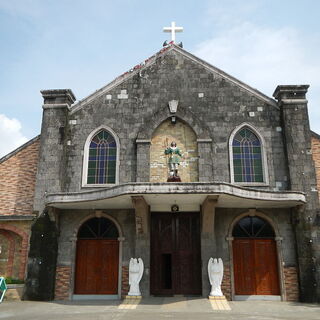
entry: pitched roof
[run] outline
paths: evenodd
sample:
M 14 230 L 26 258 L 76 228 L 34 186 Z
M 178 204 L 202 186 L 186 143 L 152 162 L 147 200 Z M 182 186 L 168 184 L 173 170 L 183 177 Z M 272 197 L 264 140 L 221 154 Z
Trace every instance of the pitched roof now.
M 320 140 L 320 135 L 311 130 L 310 131 L 312 136 Z
M 70 109 L 71 113 L 75 112 L 94 99 L 106 93 L 123 82 L 129 79 L 146 68 L 155 63 L 156 59 L 160 56 L 163 56 L 167 54 L 171 51 L 175 51 L 181 54 L 187 58 L 201 65 L 208 70 L 214 73 L 218 74 L 222 77 L 238 86 L 247 91 L 255 96 L 259 99 L 270 105 L 278 108 L 277 104 L 275 100 L 262 93 L 223 71 L 216 67 L 199 58 L 178 46 L 174 44 L 170 44 L 169 46 L 165 47 L 158 52 L 152 56 L 148 58 L 141 63 L 135 66 L 128 71 L 122 74 L 112 81 L 103 87 L 97 90 L 93 93 L 81 100 L 72 105 Z

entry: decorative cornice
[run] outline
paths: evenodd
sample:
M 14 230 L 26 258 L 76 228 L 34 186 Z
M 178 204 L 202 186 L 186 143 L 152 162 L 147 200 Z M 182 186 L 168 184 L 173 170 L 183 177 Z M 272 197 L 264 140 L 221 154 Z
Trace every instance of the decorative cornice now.
M 219 195 L 221 194 L 230 195 L 241 198 L 256 200 L 284 202 L 282 201 L 294 201 L 302 204 L 306 202 L 305 194 L 301 192 L 287 191 L 284 192 L 263 190 L 241 187 L 226 183 L 214 182 L 215 183 L 197 182 L 192 183 L 129 183 L 116 186 L 109 188 L 103 188 L 99 190 L 93 190 L 74 193 L 60 193 L 47 195 L 46 200 L 46 205 L 51 205 L 57 203 L 67 203 L 93 201 L 117 197 L 125 195 L 129 195 L 133 196 L 137 195 L 160 194 L 210 194 Z
M 67 103 L 63 103 L 61 104 L 43 104 L 42 107 L 44 109 L 53 109 L 64 108 L 69 109 L 69 105 Z
M 21 220 L 27 221 L 31 221 L 35 219 L 36 217 L 36 215 L 11 215 L 7 214 L 9 215 L 0 215 L 0 221 L 23 221 Z
M 279 103 L 286 104 L 307 104 L 308 102 L 308 100 L 306 99 L 283 99 L 279 101 Z
M 197 142 L 200 143 L 211 143 L 213 140 L 211 138 L 207 138 L 205 139 L 197 139 Z
M 151 142 L 151 140 L 149 139 L 136 139 L 136 143 L 139 144 L 137 143 L 144 144 L 150 144 Z

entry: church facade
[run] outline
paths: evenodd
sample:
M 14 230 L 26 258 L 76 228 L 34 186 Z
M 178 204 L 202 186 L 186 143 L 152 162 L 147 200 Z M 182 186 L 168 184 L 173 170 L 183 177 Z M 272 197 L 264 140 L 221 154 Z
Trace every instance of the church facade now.
M 145 268 L 140 285 L 142 296 L 159 295 L 191 295 L 208 296 L 210 289 L 207 264 L 210 258 L 221 258 L 224 264 L 223 293 L 230 300 L 254 298 L 266 298 L 291 301 L 320 301 L 319 256 L 319 204 L 315 166 L 312 151 L 306 99 L 308 85 L 289 85 L 276 87 L 273 98 L 268 97 L 174 44 L 170 45 L 78 103 L 70 89 L 42 90 L 44 101 L 38 168 L 35 186 L 34 211 L 39 215 L 32 227 L 25 295 L 25 299 L 116 299 L 128 293 L 128 269 L 130 258 L 142 258 Z M 177 147 L 179 151 L 173 158 L 168 150 Z

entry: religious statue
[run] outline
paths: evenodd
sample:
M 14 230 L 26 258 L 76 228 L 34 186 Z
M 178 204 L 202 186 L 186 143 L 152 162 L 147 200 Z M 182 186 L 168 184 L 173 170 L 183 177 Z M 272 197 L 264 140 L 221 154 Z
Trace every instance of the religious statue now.
M 223 262 L 221 258 L 217 259 L 210 258 L 208 264 L 208 273 L 211 286 L 211 289 L 210 296 L 223 296 L 223 294 L 221 290 L 221 285 L 223 277 Z
M 141 296 L 141 293 L 139 287 L 139 283 L 142 277 L 144 269 L 144 265 L 142 260 L 141 258 L 135 259 L 137 258 L 132 258 L 130 259 L 129 268 L 129 282 L 130 288 L 128 294 L 130 296 Z
M 182 156 L 182 155 L 179 149 L 174 141 L 172 141 L 170 147 L 168 147 L 166 148 L 164 153 L 169 156 L 168 164 L 169 166 L 169 176 L 168 181 L 181 181 L 178 175 L 178 167 L 180 164 L 180 159 Z

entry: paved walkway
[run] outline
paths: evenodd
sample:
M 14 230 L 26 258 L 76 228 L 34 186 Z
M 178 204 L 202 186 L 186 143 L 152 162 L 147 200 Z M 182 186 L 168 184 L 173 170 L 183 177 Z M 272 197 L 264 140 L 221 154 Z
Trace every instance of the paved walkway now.
M 163 319 L 192 320 L 214 319 L 229 320 L 227 319 L 244 320 L 278 320 L 283 319 L 316 320 L 320 320 L 320 305 L 282 302 L 260 301 L 217 302 L 202 298 L 179 297 L 167 298 L 157 298 L 153 297 L 140 300 L 110 301 L 101 301 L 39 302 L 21 301 L 23 302 L 5 301 L 0 305 L 0 319 L 19 320 L 80 320 L 84 319 L 89 320 L 159 320 Z

